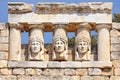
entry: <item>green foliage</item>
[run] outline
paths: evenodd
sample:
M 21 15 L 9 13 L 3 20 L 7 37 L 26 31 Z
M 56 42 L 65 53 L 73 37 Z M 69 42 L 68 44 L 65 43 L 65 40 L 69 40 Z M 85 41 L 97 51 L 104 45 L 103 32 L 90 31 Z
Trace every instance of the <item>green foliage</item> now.
M 120 14 L 119 13 L 115 13 L 114 16 L 115 17 L 111 20 L 114 22 L 120 22 Z
M 73 47 L 74 45 L 75 37 L 71 37 L 73 38 L 68 38 L 68 46 Z

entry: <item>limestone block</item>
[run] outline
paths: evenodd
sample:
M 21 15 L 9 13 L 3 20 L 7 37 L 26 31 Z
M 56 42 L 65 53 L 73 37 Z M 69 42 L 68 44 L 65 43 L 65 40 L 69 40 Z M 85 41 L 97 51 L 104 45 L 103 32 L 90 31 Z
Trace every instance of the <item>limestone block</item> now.
M 0 23 L 0 30 L 7 29 L 7 27 L 6 23 Z
M 120 45 L 118 44 L 111 44 L 111 51 L 120 51 Z
M 116 68 L 120 68 L 120 60 L 115 60 L 112 62 L 114 67 Z
M 102 74 L 102 70 L 98 68 L 89 68 L 88 70 L 88 74 L 91 75 L 101 75 Z
M 18 80 L 16 76 L 12 75 L 5 75 L 7 76 L 2 76 L 2 80 Z
M 58 75 L 54 75 L 56 76 L 51 76 L 49 80 L 70 80 L 70 76 L 66 76 Z
M 104 61 L 92 61 L 88 62 L 82 62 L 81 64 L 83 69 L 84 68 L 112 68 L 112 63 L 110 62 L 106 62 L 108 61 L 104 62 L 106 61 L 102 62 Z
M 87 69 L 76 69 L 75 71 L 77 76 L 86 76 L 88 73 Z
M 6 68 L 7 66 L 7 61 L 5 60 L 0 60 L 0 68 Z
M 113 75 L 113 69 L 109 68 L 104 68 L 106 69 L 102 69 L 102 75 L 104 76 L 108 76 Z
M 40 76 L 34 75 L 33 77 L 32 75 L 32 80 L 49 80 L 49 76 Z
M 22 68 L 15 68 L 17 69 L 13 69 L 13 74 L 16 75 L 21 75 L 25 74 L 25 70 Z
M 81 80 L 92 80 L 94 79 L 90 76 L 81 76 Z
M 109 80 L 109 77 L 103 76 L 93 76 L 93 80 Z
M 4 68 L 5 69 L 1 69 L 1 74 L 5 75 L 9 75 L 12 74 L 12 69 Z
M 112 28 L 115 29 L 120 30 L 120 23 L 112 23 Z
M 111 52 L 111 60 L 113 60 L 120 59 L 120 52 Z
M 33 61 L 9 61 L 8 63 L 8 67 L 11 68 L 46 68 L 47 66 L 47 62 L 43 62 Z
M 112 38 L 116 38 L 120 37 L 120 32 L 118 30 L 114 29 L 113 29 L 111 30 L 110 31 L 110 37 Z
M 25 69 L 26 73 L 26 75 L 39 75 L 43 72 L 42 71 L 41 69 L 37 69 L 27 68 L 29 69 Z
M 8 5 L 8 12 L 12 14 L 19 13 L 23 13 L 32 12 L 33 10 L 33 5 L 32 4 L 28 4 L 21 2 L 9 2 Z
M 3 29 L 5 30 L 0 30 L 0 37 L 5 37 L 10 36 L 7 34 L 9 34 L 8 30 Z
M 16 77 L 19 79 L 16 80 L 32 80 L 32 77 L 30 76 L 24 75 L 20 75 Z
M 8 51 L 9 46 L 8 48 L 9 45 L 7 44 L 0 44 L 0 51 Z
M 8 60 L 8 52 L 0 52 L 0 60 Z
M 111 44 L 119 44 L 120 42 L 120 37 L 116 38 L 111 38 Z
M 120 76 L 112 76 L 111 75 L 110 80 L 120 80 Z
M 69 62 L 61 62 L 61 68 L 81 68 L 82 65 L 81 62 L 71 62 L 67 61 Z
M 61 67 L 61 63 L 57 61 L 50 61 L 48 64 L 48 68 L 60 68 Z
M 80 76 L 71 76 L 71 78 L 69 79 L 74 80 L 80 80 Z
M 64 69 L 64 75 L 68 76 L 72 76 L 75 75 L 75 70 L 73 69 Z
M 114 75 L 116 76 L 120 76 L 120 68 L 115 68 L 114 71 Z
M 0 37 L 0 43 L 8 43 L 10 41 L 8 39 L 10 38 L 7 37 Z

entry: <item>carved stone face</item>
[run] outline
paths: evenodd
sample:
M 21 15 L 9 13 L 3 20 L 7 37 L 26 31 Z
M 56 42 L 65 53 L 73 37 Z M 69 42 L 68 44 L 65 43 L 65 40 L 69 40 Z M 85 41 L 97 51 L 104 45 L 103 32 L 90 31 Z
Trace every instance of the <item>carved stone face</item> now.
M 78 52 L 83 54 L 84 52 L 85 54 L 88 50 L 88 43 L 83 41 L 82 41 L 78 43 Z
M 55 48 L 55 52 L 60 53 L 62 53 L 65 49 L 65 43 L 63 41 L 59 40 L 57 41 L 56 41 L 54 46 Z
M 36 41 L 32 41 L 30 47 L 32 53 L 36 53 L 40 52 L 41 48 L 41 46 L 40 42 Z

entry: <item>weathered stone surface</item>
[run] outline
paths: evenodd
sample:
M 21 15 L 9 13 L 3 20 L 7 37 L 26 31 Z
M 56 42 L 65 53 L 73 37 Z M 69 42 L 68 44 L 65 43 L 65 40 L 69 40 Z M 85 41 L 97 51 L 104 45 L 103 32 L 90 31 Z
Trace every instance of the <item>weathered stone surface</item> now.
M 94 79 L 90 76 L 81 76 L 81 80 L 92 80 Z
M 8 60 L 8 52 L 0 52 L 0 60 Z
M 57 61 L 50 61 L 48 64 L 48 68 L 60 68 L 61 67 L 61 63 Z
M 13 74 L 17 75 L 21 75 L 25 74 L 25 70 L 22 68 L 16 68 L 18 69 L 13 69 Z
M 111 38 L 111 44 L 119 44 L 120 42 L 120 37 L 116 38 Z
M 120 52 L 111 52 L 111 60 L 113 60 L 120 59 Z
M 115 29 L 120 30 L 120 23 L 112 23 L 112 28 Z
M 61 68 L 80 68 L 82 66 L 81 62 L 61 62 Z
M 25 75 L 21 75 L 16 77 L 19 79 L 16 80 L 32 80 L 32 77 L 30 76 Z
M 9 49 L 8 45 L 9 44 L 0 44 L 0 51 L 8 51 L 8 47 Z
M 89 68 L 88 70 L 88 74 L 91 75 L 101 75 L 102 74 L 102 70 L 98 68 Z
M 75 75 L 75 70 L 73 69 L 65 69 L 64 71 L 64 75 L 71 76 Z
M 111 51 L 120 51 L 120 45 L 118 44 L 111 44 Z
M 110 80 L 120 80 L 120 76 L 112 76 L 111 75 Z
M 118 68 L 120 68 L 120 60 L 115 60 L 111 63 L 113 63 L 113 67 Z
M 6 68 L 7 66 L 7 61 L 5 60 L 0 60 L 0 68 Z
M 48 79 L 51 80 L 70 80 L 70 76 L 66 76 L 56 75 L 54 76 L 52 76 Z
M 82 62 L 81 64 L 83 69 L 84 68 L 86 67 L 87 68 L 111 68 L 112 67 L 112 63 L 111 62 L 107 62 L 103 61 L 105 62 L 101 61 L 92 61 L 88 62 Z
M 34 75 L 33 77 L 32 75 L 32 80 L 49 80 L 49 76 L 38 76 Z
M 0 37 L 8 37 L 9 35 L 8 36 L 9 33 L 7 29 L 6 30 L 4 29 L 5 30 L 0 30 Z
M 76 74 L 74 75 L 81 76 L 86 76 L 88 73 L 87 69 L 76 69 L 75 72 Z
M 93 80 L 109 80 L 109 77 L 103 76 L 93 76 Z
M 42 73 L 41 69 L 34 69 L 30 68 L 25 70 L 26 71 L 26 75 L 40 75 Z
M 4 30 L 8 28 L 7 24 L 5 23 L 0 23 L 0 30 Z
M 80 80 L 80 76 L 71 76 L 70 80 Z
M 105 76 L 109 76 L 113 75 L 113 69 L 109 68 L 105 68 L 107 69 L 102 69 L 102 75 Z
M 118 30 L 114 29 L 113 28 L 110 32 L 110 37 L 112 38 L 116 38 L 120 37 L 120 32 Z
M 10 38 L 7 37 L 0 37 L 0 43 L 8 43 L 10 41 L 8 39 Z
M 5 76 L 1 76 L 2 78 L 2 80 L 18 80 L 16 76 L 12 75 L 7 75 Z
M 5 75 L 9 75 L 12 74 L 12 69 L 11 69 L 3 68 L 5 69 L 1 69 L 1 74 Z
M 13 14 L 18 13 L 23 13 L 32 12 L 33 10 L 33 5 L 32 4 L 28 4 L 21 2 L 9 2 L 8 5 L 8 12 L 12 14 L 13 12 Z
M 120 68 L 115 68 L 114 71 L 114 75 L 116 76 L 120 76 Z
M 47 62 L 43 62 L 33 61 L 9 61 L 8 63 L 8 67 L 11 68 L 46 68 L 47 66 Z

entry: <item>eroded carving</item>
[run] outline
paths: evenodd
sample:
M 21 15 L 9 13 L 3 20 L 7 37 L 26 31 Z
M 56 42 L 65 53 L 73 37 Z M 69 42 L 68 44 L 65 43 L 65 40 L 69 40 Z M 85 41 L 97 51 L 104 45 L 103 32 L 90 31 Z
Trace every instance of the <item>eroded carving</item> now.
M 89 38 L 83 36 L 81 37 L 76 37 L 75 41 L 76 45 L 75 49 L 76 53 L 75 51 L 76 55 L 76 60 L 84 61 L 85 60 L 89 60 L 90 46 L 91 42 Z
M 43 41 L 37 36 L 30 36 L 29 40 L 28 51 L 29 55 L 28 59 L 31 60 L 44 60 L 44 54 L 43 56 L 44 52 L 43 53 L 44 49 L 43 51 L 44 47 L 43 49 L 44 45 L 43 47 L 44 44 Z
M 53 37 L 53 57 L 52 55 L 53 59 L 54 60 L 67 60 L 67 37 L 65 37 L 61 35 L 57 35 Z

